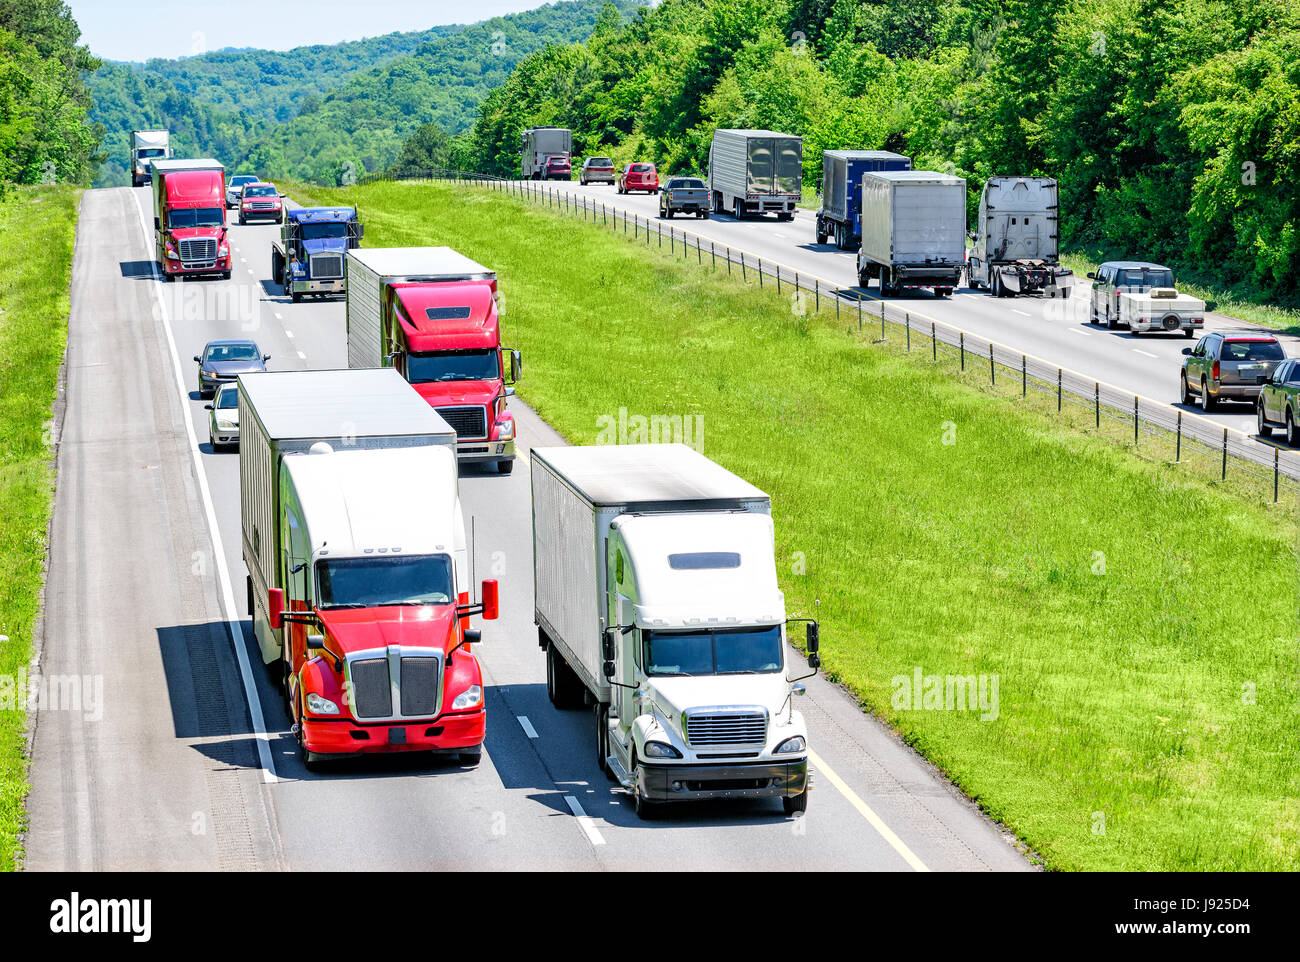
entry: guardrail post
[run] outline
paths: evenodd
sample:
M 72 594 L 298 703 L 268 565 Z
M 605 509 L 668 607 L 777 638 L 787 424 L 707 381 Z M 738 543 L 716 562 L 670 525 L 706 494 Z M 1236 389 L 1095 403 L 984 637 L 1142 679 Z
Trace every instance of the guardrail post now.
M 932 348 L 933 360 L 937 363 L 937 335 L 935 322 L 932 322 Z
M 702 266 L 702 257 L 701 240 L 697 235 L 696 239 L 697 257 L 697 265 Z
M 910 312 L 905 312 L 905 321 L 906 351 L 910 353 Z
M 1222 452 L 1222 458 L 1221 481 L 1226 481 L 1227 452 L 1228 442 L 1228 430 L 1225 426 L 1223 433 Z
M 743 250 L 740 255 L 740 262 L 742 269 L 742 280 L 747 283 L 747 276 L 745 263 Z
M 728 271 L 728 276 L 731 276 L 732 272 L 732 265 L 729 246 L 726 249 L 726 259 Z
M 820 308 L 820 301 L 819 280 L 815 278 L 815 312 L 819 314 Z
M 1279 499 L 1279 494 L 1280 448 L 1274 447 L 1274 503 L 1277 503 Z
M 1022 398 L 1027 397 L 1027 356 L 1022 354 Z
M 711 241 L 711 256 L 712 264 L 713 268 L 716 268 L 716 246 L 715 242 Z
M 959 332 L 960 359 L 961 369 L 964 373 L 965 367 L 964 335 L 964 332 Z
M 658 242 L 658 246 L 661 250 L 662 244 L 662 224 L 658 224 L 657 227 Z
M 1181 462 L 1181 443 L 1182 411 L 1177 411 L 1176 428 L 1176 450 L 1175 463 Z
M 1062 409 L 1063 393 L 1063 376 L 1062 369 L 1058 367 L 1058 413 L 1060 413 Z
M 782 294 L 781 293 L 781 280 L 780 265 L 778 264 L 775 275 L 778 295 Z
M 1138 446 L 1139 440 L 1139 397 L 1135 395 L 1134 402 L 1134 443 L 1135 447 Z
M 1100 423 L 1100 411 L 1099 388 L 1099 382 L 1095 382 L 1095 426 L 1099 431 Z
M 757 265 L 757 269 L 759 280 L 761 290 L 763 287 L 763 274 L 762 267 L 761 258 L 758 258 Z
M 862 332 L 863 318 L 863 311 L 862 304 L 863 302 L 861 296 L 858 299 L 858 312 L 859 332 Z
M 887 340 L 885 327 L 886 319 L 885 305 L 882 299 L 881 306 L 881 336 L 880 340 L 883 344 Z
M 990 374 L 991 382 L 991 386 L 995 386 L 996 382 L 994 358 L 994 347 L 990 341 L 989 348 Z

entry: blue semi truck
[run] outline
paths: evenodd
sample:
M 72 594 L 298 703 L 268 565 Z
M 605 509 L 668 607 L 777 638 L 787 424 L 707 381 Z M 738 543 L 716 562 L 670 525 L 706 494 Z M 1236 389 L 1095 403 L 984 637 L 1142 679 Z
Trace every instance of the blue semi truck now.
M 296 304 L 305 294 L 324 295 L 344 293 L 346 289 L 344 263 L 346 250 L 359 247 L 364 233 L 363 225 L 359 222 L 356 209 L 351 207 L 318 207 L 286 210 L 281 236 L 272 246 L 272 278 Z
M 911 170 L 910 158 L 892 152 L 876 150 L 825 150 L 823 154 L 823 172 L 821 205 L 816 218 L 817 244 L 826 244 L 829 238 L 834 238 L 835 246 L 842 250 L 856 249 L 861 239 L 861 186 L 864 173 L 873 172 Z

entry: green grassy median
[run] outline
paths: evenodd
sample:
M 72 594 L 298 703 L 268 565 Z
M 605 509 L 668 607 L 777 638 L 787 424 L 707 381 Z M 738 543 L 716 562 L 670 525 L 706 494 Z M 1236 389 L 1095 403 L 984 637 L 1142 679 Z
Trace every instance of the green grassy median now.
M 925 352 L 882 351 L 848 325 L 725 273 L 646 245 L 499 194 L 430 184 L 380 184 L 346 190 L 303 189 L 317 201 L 359 203 L 369 246 L 450 245 L 497 270 L 505 298 L 504 338 L 526 358 L 520 394 L 573 443 L 592 443 L 620 419 L 702 415 L 702 451 L 773 495 L 779 570 L 789 612 L 820 617 L 824 667 L 1056 869 L 1293 870 L 1300 868 L 1300 723 L 1295 505 L 1270 506 L 1180 467 L 1136 457 L 1113 440 L 1089 435 L 1019 399 L 965 383 Z M 933 675 L 951 692 L 954 678 L 970 678 L 998 703 L 985 708 L 934 695 Z
M 66 344 L 70 275 L 79 192 L 68 188 L 18 188 L 0 207 L 0 385 L 0 549 L 0 634 L 8 639 L 0 641 L 0 871 L 14 868 L 27 784 L 25 691 L 15 687 L 33 652 L 33 629 L 39 606 L 46 551 L 46 537 L 54 487 L 50 427 L 58 373 Z

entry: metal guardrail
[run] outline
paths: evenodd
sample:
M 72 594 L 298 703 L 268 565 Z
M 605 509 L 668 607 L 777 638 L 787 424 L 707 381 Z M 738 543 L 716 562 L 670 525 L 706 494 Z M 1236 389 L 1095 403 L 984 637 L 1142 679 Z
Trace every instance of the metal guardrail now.
M 833 307 L 840 322 L 856 322 L 861 331 L 878 324 L 882 341 L 901 336 L 908 351 L 929 349 L 936 360 L 939 354 L 958 359 L 962 370 L 978 365 L 988 370 L 991 383 L 1008 378 L 1019 380 L 1024 396 L 1031 390 L 1056 393 L 1058 412 L 1067 404 L 1092 408 L 1097 429 L 1104 418 L 1132 423 L 1135 445 L 1144 437 L 1164 436 L 1175 445 L 1175 463 L 1182 460 L 1184 446 L 1219 458 L 1221 480 L 1227 480 L 1229 464 L 1272 486 L 1275 502 L 1283 489 L 1300 494 L 1300 452 L 1287 451 L 1166 403 L 1137 395 L 940 321 L 915 322 L 905 306 L 868 297 L 858 288 L 842 288 L 820 277 L 811 277 L 743 250 L 720 244 L 658 220 L 647 218 L 552 187 L 544 181 L 521 181 L 461 170 L 435 168 L 402 170 L 370 175 L 358 182 L 441 180 L 503 192 L 626 234 L 634 242 L 667 247 L 670 253 L 715 266 L 721 262 L 728 270 L 784 296 L 807 298 L 814 314 Z

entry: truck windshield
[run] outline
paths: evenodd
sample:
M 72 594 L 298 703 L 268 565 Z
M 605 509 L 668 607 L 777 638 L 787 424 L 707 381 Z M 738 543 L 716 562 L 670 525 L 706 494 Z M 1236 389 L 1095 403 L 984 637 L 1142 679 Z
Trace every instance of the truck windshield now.
M 1131 268 L 1119 270 L 1117 280 L 1117 286 L 1132 291 L 1143 291 L 1154 288 L 1165 287 L 1174 287 L 1174 281 L 1172 271 L 1165 269 L 1146 269 Z
M 372 557 L 325 559 L 317 563 L 318 601 L 320 608 L 351 608 L 402 605 L 450 604 L 453 597 L 452 561 L 448 555 L 410 556 L 385 555 Z
M 698 631 L 648 631 L 644 637 L 644 669 L 648 675 L 712 675 L 750 673 L 769 673 L 782 670 L 781 630 L 779 625 L 755 628 L 713 629 Z
M 173 210 L 168 212 L 168 227 L 174 229 L 178 228 L 211 227 L 221 226 L 223 222 L 223 209 L 219 207 L 213 208 L 200 208 Z
M 495 349 L 433 353 L 411 353 L 406 356 L 406 378 L 411 384 L 469 380 L 494 380 L 500 377 L 499 357 Z
M 137 156 L 142 159 L 161 157 L 165 155 L 165 149 L 159 148 L 142 148 L 137 151 Z
M 341 239 L 348 237 L 348 224 L 340 222 L 332 223 L 306 223 L 300 225 L 300 235 L 303 240 Z

